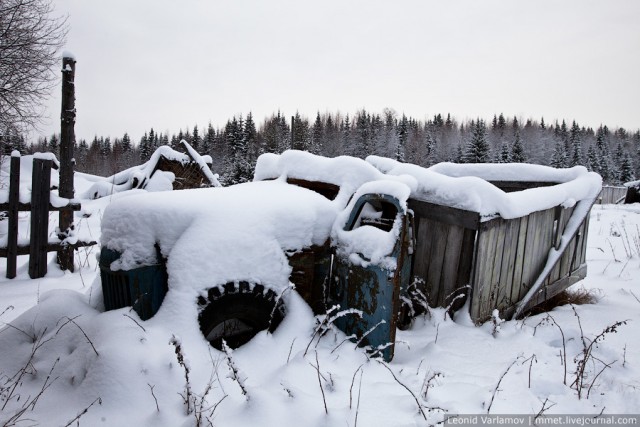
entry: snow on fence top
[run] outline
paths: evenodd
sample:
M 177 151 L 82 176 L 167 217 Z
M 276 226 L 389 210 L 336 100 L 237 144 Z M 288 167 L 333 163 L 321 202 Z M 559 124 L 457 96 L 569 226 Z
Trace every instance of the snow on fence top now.
M 365 161 L 356 158 L 344 156 L 333 158 L 326 158 L 299 151 L 291 150 L 280 154 L 263 154 L 258 160 L 254 179 L 293 178 L 330 183 L 340 186 L 339 198 L 349 197 L 364 183 L 376 180 L 391 180 L 403 182 L 410 188 L 412 198 L 461 209 L 477 212 L 486 220 L 498 215 L 506 219 L 510 219 L 525 216 L 533 212 L 548 209 L 559 205 L 572 206 L 579 200 L 596 198 L 601 189 L 602 181 L 600 176 L 581 166 L 568 169 L 557 169 L 545 166 L 526 164 L 460 164 L 444 163 L 428 168 L 398 162 L 392 159 L 369 155 Z M 555 185 L 507 193 L 490 183 L 489 181 L 522 181 L 556 183 Z

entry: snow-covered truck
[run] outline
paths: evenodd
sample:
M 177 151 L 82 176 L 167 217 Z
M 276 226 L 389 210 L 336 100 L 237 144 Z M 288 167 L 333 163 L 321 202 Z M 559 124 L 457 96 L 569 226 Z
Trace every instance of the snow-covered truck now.
M 433 306 L 467 310 L 477 324 L 497 313 L 502 317 L 518 316 L 586 276 L 585 254 L 589 212 L 601 188 L 601 178 L 582 167 L 561 170 L 537 165 L 460 165 L 445 163 L 425 168 L 372 155 L 365 160 L 349 157 L 325 158 L 298 151 L 287 151 L 280 155 L 266 154 L 259 157 L 253 182 L 226 187 L 131 195 L 116 200 L 106 209 L 102 222 L 101 279 L 106 310 L 132 306 L 144 321 L 160 310 L 167 310 L 176 321 L 198 322 L 205 339 L 219 349 L 223 340 L 232 348 L 244 344 L 262 329 L 274 330 L 286 314 L 287 293 L 296 291 L 317 314 L 335 318 L 334 324 L 364 347 L 390 361 L 393 357 L 396 328 L 409 326 L 413 317 Z

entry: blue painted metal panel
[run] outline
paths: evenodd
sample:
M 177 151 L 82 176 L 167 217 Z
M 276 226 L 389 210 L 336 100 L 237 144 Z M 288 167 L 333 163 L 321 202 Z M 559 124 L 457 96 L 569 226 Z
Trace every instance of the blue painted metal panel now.
M 387 361 L 393 359 L 397 316 L 400 309 L 399 300 L 402 282 L 409 282 L 411 262 L 408 248 L 411 237 L 409 233 L 409 218 L 397 198 L 384 194 L 365 194 L 356 202 L 344 228 L 347 232 L 354 228 L 365 203 L 387 203 L 394 207 L 396 213 L 395 222 L 400 222 L 401 231 L 390 257 L 395 259 L 397 266 L 394 271 L 383 266 L 368 262 L 366 267 L 351 262 L 347 256 L 336 256 L 335 281 L 331 287 L 330 294 L 331 302 L 338 305 L 343 309 L 356 309 L 362 312 L 362 317 L 349 314 L 336 320 L 335 325 L 348 335 L 353 335 L 360 346 L 368 346 L 373 354 L 379 354 Z
M 154 316 L 160 307 L 167 291 L 167 275 L 166 268 L 163 262 L 148 266 L 143 266 L 126 271 L 120 270 L 114 271 L 110 269 L 111 263 L 120 257 L 120 253 L 106 248 L 102 248 L 100 258 L 100 270 L 105 309 L 110 310 L 131 306 L 144 321 Z

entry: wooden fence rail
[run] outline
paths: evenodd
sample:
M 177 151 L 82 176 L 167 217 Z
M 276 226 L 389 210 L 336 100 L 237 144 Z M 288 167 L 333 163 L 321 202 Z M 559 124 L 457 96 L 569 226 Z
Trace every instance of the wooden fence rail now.
M 49 211 L 67 211 L 71 212 L 80 210 L 80 204 L 69 201 L 63 206 L 53 206 L 50 202 L 50 184 L 52 160 L 39 158 L 34 158 L 33 163 L 31 203 L 20 203 L 19 198 L 20 166 L 20 155 L 12 155 L 10 167 L 10 182 L 8 203 L 0 203 L 0 211 L 6 211 L 8 219 L 8 235 L 6 248 L 0 247 L 0 257 L 7 257 L 7 268 L 6 277 L 11 279 L 16 277 L 18 255 L 29 255 L 29 275 L 32 279 L 43 277 L 47 274 L 47 253 L 54 251 L 58 252 L 96 244 L 96 241 L 78 241 L 72 244 L 63 241 L 55 242 L 48 242 Z M 31 235 L 29 245 L 18 245 L 18 215 L 20 211 L 29 211 Z
M 611 204 L 624 203 L 628 188 L 624 186 L 603 186 L 600 194 L 597 200 L 597 204 Z

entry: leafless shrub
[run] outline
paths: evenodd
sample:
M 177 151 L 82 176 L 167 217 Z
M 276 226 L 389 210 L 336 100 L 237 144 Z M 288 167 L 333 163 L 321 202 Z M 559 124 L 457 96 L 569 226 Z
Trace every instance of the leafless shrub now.
M 189 376 L 190 372 L 190 368 L 186 360 L 185 360 L 180 339 L 174 335 L 168 343 L 174 346 L 175 350 L 176 357 L 179 364 L 184 369 L 185 383 L 185 390 L 184 394 L 180 394 L 186 407 L 187 416 L 193 412 L 192 401 L 192 390 L 190 378 Z
M 562 338 L 563 352 L 563 363 L 564 371 L 563 384 L 566 385 L 567 383 L 567 371 L 566 348 L 566 342 L 564 332 L 560 325 L 556 321 L 554 317 L 548 314 L 534 327 L 534 337 L 536 332 L 536 331 L 539 326 L 551 323 L 555 325 L 558 329 L 560 333 Z
M 422 397 L 425 401 L 428 400 L 428 393 L 431 388 L 435 387 L 434 383 L 438 378 L 443 376 L 443 374 L 439 372 L 432 372 L 429 370 L 425 375 L 422 387 L 421 392 Z
M 533 308 L 528 313 L 528 315 L 534 315 L 544 313 L 551 311 L 555 308 L 569 304 L 574 305 L 594 304 L 598 302 L 598 291 L 594 289 L 587 289 L 582 287 L 575 289 L 568 289 L 559 293 Z
M 581 334 L 581 339 L 583 346 L 582 352 L 573 359 L 576 364 L 575 380 L 570 386 L 576 389 L 579 400 L 583 397 L 585 388 L 587 391 L 586 398 L 588 399 L 591 391 L 597 379 L 605 370 L 613 365 L 616 361 L 607 363 L 597 357 L 593 354 L 593 350 L 596 348 L 598 343 L 603 341 L 607 334 L 616 333 L 619 327 L 627 324 L 628 320 L 615 322 L 604 329 L 591 340 L 584 336 L 580 318 L 575 308 L 572 306 L 573 310 L 578 322 Z M 588 369 L 588 365 L 592 365 L 596 369 L 596 362 L 600 364 L 601 368 L 590 381 L 590 373 Z
M 344 316 L 353 314 L 362 317 L 362 312 L 356 309 L 349 309 L 338 311 L 339 307 L 340 306 L 336 305 L 326 311 L 326 314 L 317 318 L 321 318 L 318 323 L 303 355 L 305 357 L 309 349 L 315 338 L 318 337 L 318 341 L 316 347 L 319 342 L 320 338 L 326 334 L 331 328 L 334 322 L 338 319 Z

